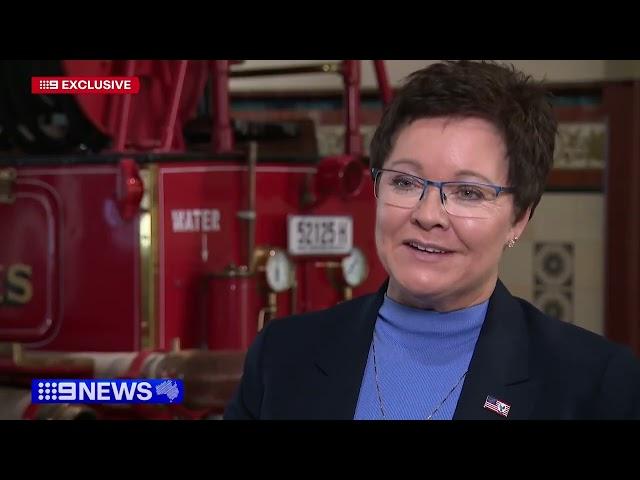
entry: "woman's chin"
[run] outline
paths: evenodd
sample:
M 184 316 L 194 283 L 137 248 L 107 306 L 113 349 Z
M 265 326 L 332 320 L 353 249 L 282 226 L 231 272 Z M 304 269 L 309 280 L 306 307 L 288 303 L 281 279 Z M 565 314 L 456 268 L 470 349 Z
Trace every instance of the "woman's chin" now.
M 395 280 L 390 280 L 390 293 L 392 298 L 405 299 L 405 301 L 424 301 L 429 302 L 430 298 L 434 300 L 446 295 L 446 292 L 452 288 L 450 284 L 447 289 L 447 283 L 442 281 L 442 278 L 435 278 L 430 276 L 418 275 L 403 275 L 400 277 L 395 277 Z

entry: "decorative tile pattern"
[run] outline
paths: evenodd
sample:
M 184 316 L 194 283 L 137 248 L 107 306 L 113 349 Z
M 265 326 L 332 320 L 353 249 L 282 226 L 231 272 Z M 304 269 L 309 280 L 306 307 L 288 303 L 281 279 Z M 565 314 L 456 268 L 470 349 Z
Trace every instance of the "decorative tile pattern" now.
M 534 246 L 534 303 L 541 310 L 551 316 L 567 322 L 573 323 L 574 277 L 574 243 L 562 242 L 537 242 Z

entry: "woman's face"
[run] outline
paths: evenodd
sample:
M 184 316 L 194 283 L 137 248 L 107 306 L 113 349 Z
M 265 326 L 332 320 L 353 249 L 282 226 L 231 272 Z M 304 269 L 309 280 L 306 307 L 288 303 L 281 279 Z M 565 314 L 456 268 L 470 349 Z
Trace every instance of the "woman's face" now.
M 396 301 L 415 307 L 447 311 L 468 307 L 485 301 L 492 293 L 498 276 L 499 262 L 507 241 L 521 235 L 528 220 L 528 212 L 515 224 L 512 194 L 502 193 L 489 206 L 486 218 L 469 218 L 449 215 L 443 208 L 438 188 L 430 185 L 422 200 L 413 208 L 401 208 L 377 201 L 376 214 L 376 243 L 379 257 L 390 277 L 387 294 Z M 420 119 L 399 130 L 393 150 L 382 167 L 411 174 L 435 181 L 466 181 L 508 187 L 508 161 L 506 157 L 506 147 L 498 130 L 488 121 L 477 118 L 447 118 Z M 443 251 L 444 253 L 425 252 L 415 246 Z

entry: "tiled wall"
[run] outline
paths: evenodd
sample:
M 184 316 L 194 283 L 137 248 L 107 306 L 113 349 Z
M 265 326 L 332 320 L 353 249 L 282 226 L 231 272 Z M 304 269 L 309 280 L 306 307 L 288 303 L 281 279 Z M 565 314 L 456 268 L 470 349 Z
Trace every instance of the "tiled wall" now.
M 515 247 L 506 251 L 501 264 L 500 277 L 513 294 L 529 301 L 548 313 L 561 319 L 583 327 L 599 334 L 603 334 L 604 250 L 604 196 L 600 193 L 546 193 L 524 234 Z
M 604 168 L 606 160 L 607 127 L 604 122 L 560 122 L 554 155 L 554 167 L 565 169 Z M 344 151 L 344 124 L 328 124 L 318 121 L 316 125 L 316 135 L 320 155 L 325 156 L 339 154 Z M 361 131 L 365 156 L 369 154 L 369 147 L 377 125 L 373 124 L 362 124 Z

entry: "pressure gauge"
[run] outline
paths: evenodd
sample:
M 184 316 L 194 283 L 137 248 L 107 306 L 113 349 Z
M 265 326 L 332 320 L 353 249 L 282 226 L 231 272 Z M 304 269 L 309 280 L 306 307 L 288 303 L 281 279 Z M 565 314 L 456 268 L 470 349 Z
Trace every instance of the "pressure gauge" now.
M 343 258 L 341 264 L 343 277 L 348 286 L 352 287 L 356 287 L 362 284 L 366 279 L 368 275 L 368 266 L 366 258 L 363 252 L 359 248 L 354 247 L 349 255 Z
M 267 284 L 272 291 L 277 292 L 282 292 L 287 290 L 292 287 L 293 281 L 293 266 L 288 256 L 283 250 L 277 249 L 273 249 L 269 251 L 265 266 L 266 278 Z

